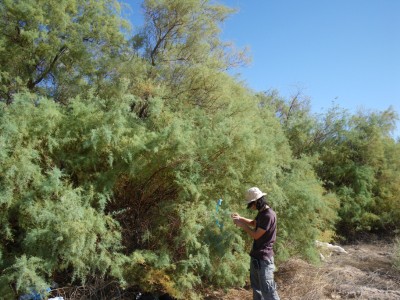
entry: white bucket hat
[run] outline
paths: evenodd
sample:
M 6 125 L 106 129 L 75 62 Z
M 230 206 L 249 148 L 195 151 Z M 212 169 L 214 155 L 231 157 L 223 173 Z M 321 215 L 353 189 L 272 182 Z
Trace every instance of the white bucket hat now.
M 247 203 L 248 204 L 254 201 L 255 201 L 263 196 L 267 195 L 267 194 L 262 192 L 258 187 L 251 187 L 246 193 L 246 200 L 245 200 Z

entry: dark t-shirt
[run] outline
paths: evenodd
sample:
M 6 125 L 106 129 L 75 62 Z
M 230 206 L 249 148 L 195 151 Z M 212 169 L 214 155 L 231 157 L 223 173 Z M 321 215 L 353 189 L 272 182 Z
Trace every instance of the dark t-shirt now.
M 276 228 L 277 222 L 276 213 L 270 208 L 259 212 L 255 218 L 256 224 L 256 231 L 258 227 L 267 231 L 258 239 L 254 240 L 252 249 L 249 255 L 255 258 L 264 260 L 269 259 L 274 255 L 273 248 L 273 244 L 276 239 Z

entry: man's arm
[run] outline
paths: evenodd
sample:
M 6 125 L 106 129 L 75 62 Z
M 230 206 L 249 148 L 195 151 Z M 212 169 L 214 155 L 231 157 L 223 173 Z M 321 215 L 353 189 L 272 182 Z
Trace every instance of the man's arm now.
M 234 223 L 238 226 L 242 228 L 255 240 L 259 239 L 259 238 L 267 231 L 261 228 L 254 229 L 249 227 L 246 223 L 239 221 L 241 220 L 234 219 Z
M 237 213 L 233 213 L 231 216 L 234 221 L 237 220 L 238 220 L 243 223 L 249 226 L 255 227 L 256 225 L 256 221 L 251 219 L 249 219 L 242 217 L 238 214 Z

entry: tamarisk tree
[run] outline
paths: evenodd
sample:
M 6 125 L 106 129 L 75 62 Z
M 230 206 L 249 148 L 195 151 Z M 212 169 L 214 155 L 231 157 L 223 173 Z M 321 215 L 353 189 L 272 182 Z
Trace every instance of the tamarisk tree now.
M 224 287 L 244 285 L 247 278 L 248 253 L 251 242 L 229 221 L 229 212 L 243 212 L 243 192 L 251 186 L 258 186 L 270 194 L 269 201 L 281 217 L 276 258 L 283 260 L 295 254 L 310 258 L 315 256 L 312 245 L 315 238 L 330 229 L 335 219 L 336 198 L 328 193 L 315 175 L 312 155 L 303 157 L 292 147 L 273 106 L 225 72 L 228 68 L 247 62 L 243 51 L 236 52 L 219 38 L 219 26 L 233 10 L 206 0 L 148 0 L 143 2 L 145 21 L 142 31 L 130 36 L 119 14 L 119 3 L 115 1 L 30 1 L 2 1 L 0 5 L 2 32 L 0 39 L 1 84 L 0 89 L 0 212 L 2 240 L 0 244 L 0 286 L 2 295 L 12 298 L 34 288 L 40 292 L 53 281 L 62 285 L 111 283 L 117 281 L 120 287 L 168 292 L 179 299 L 201 298 L 195 290 L 205 285 Z M 224 200 L 218 215 L 214 208 L 219 198 Z

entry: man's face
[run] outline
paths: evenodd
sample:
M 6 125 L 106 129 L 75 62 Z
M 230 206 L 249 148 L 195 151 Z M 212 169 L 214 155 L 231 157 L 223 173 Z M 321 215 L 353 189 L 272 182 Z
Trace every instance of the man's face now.
M 251 204 L 250 209 L 252 210 L 256 210 L 256 201 L 253 201 Z

